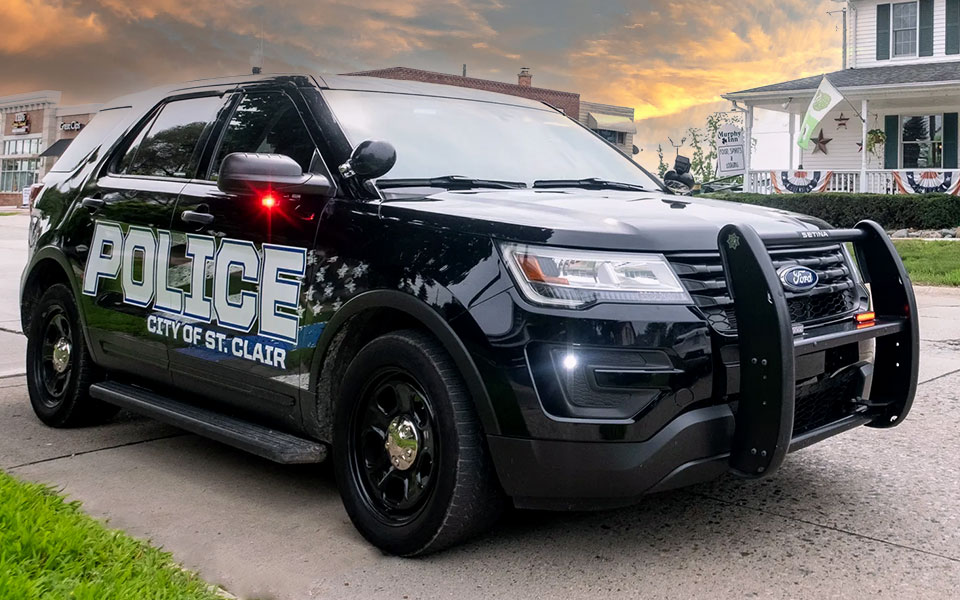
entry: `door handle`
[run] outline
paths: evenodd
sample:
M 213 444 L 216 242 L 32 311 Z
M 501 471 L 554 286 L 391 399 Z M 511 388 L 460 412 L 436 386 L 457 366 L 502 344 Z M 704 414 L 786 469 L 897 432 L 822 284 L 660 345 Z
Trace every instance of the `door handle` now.
M 185 222 L 206 225 L 208 225 L 213 222 L 215 218 L 214 215 L 206 212 L 201 212 L 190 210 L 184 210 L 181 214 L 181 220 Z
M 86 208 L 92 212 L 95 212 L 103 207 L 105 203 L 103 199 L 99 198 L 91 197 L 86 197 L 81 201 L 81 205 Z

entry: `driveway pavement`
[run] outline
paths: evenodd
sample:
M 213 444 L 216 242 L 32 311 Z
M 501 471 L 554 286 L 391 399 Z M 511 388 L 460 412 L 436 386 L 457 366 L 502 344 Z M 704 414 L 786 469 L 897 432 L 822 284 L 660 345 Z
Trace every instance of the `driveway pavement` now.
M 790 456 L 775 478 L 761 482 L 725 478 L 717 482 L 647 498 L 637 507 L 599 513 L 513 513 L 486 537 L 436 556 L 411 561 L 388 557 L 371 548 L 354 530 L 341 506 L 329 468 L 322 466 L 280 466 L 127 413 L 107 426 L 73 430 L 51 430 L 40 425 L 29 408 L 23 376 L 0 378 L 0 467 L 24 479 L 51 483 L 82 502 L 89 513 L 171 551 L 185 566 L 238 595 L 265 598 L 695 598 L 956 598 L 960 585 L 960 333 L 960 291 L 920 287 L 922 350 L 921 384 L 913 413 L 900 427 L 885 431 L 861 428 Z M 0 338 L 0 359 L 13 361 L 20 349 Z M 0 312 L 9 309 L 7 296 L 0 299 Z M 0 216 L 0 236 L 5 236 L 4 220 Z

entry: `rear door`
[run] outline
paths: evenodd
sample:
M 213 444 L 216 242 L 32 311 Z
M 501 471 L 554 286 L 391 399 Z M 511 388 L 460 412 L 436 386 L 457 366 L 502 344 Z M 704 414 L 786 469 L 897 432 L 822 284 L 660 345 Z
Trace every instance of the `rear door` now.
M 296 87 L 260 86 L 244 90 L 235 100 L 229 117 L 224 119 L 217 143 L 210 153 L 206 173 L 190 182 L 182 191 L 174 217 L 174 255 L 189 253 L 208 262 L 201 296 L 199 278 L 192 281 L 191 310 L 183 312 L 197 330 L 190 340 L 171 338 L 170 360 L 174 384 L 198 391 L 213 401 L 293 425 L 298 419 L 295 404 L 299 394 L 300 363 L 298 353 L 301 315 L 301 290 L 324 198 L 270 196 L 262 197 L 253 194 L 229 194 L 219 191 L 216 181 L 222 157 L 234 152 L 285 154 L 298 162 L 305 173 L 312 170 L 329 176 L 304 121 L 305 112 Z
M 93 178 L 83 191 L 80 210 L 89 214 L 91 241 L 84 271 L 83 292 L 94 355 L 103 366 L 163 382 L 169 381 L 166 334 L 157 327 L 156 313 L 165 297 L 163 284 L 168 267 L 165 241 L 179 194 L 198 168 L 201 155 L 225 100 L 223 94 L 208 94 L 168 98 L 155 108 L 132 130 L 97 178 Z

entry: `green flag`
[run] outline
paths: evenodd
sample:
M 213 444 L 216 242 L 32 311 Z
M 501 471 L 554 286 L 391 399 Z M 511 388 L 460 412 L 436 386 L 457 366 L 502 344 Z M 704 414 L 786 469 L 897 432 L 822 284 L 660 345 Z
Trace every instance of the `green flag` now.
M 829 81 L 825 75 L 808 108 L 800 128 L 797 144 L 804 150 L 811 150 L 813 146 L 811 140 L 817 127 L 826 115 L 838 104 L 843 100 L 843 96 Z

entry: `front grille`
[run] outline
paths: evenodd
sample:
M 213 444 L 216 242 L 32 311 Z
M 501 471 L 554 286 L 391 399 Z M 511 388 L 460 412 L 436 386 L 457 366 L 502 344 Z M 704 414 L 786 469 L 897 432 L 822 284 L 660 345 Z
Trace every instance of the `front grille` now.
M 856 309 L 858 302 L 855 284 L 840 245 L 815 247 L 770 249 L 769 253 L 775 269 L 790 265 L 801 265 L 816 271 L 819 278 L 818 285 L 809 291 L 800 293 L 785 292 L 791 319 L 795 323 L 813 323 L 841 316 Z M 715 330 L 724 334 L 735 334 L 737 327 L 734 304 L 729 294 L 721 259 L 719 253 L 682 253 L 667 256 L 681 281 Z

